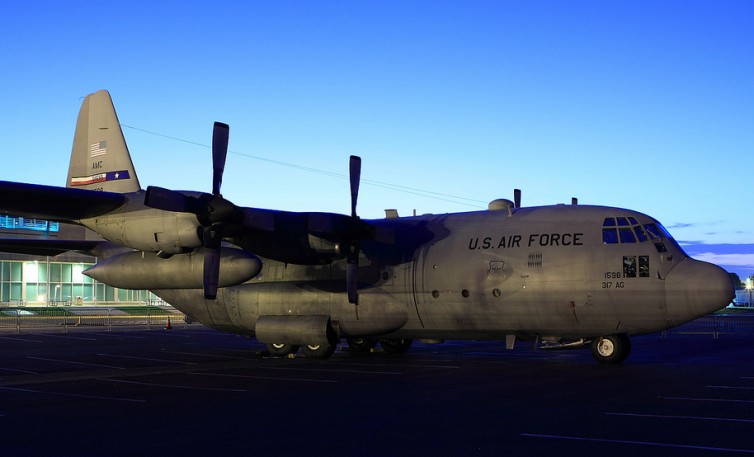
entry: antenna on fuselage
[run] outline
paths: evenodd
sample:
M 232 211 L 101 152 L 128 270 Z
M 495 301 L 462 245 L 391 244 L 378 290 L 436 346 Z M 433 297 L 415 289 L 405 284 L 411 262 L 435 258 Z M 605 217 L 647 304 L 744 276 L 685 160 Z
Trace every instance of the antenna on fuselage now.
M 520 208 L 521 206 L 521 189 L 514 189 L 514 208 Z
M 572 197 L 571 202 L 572 205 L 578 205 L 578 198 L 574 197 Z

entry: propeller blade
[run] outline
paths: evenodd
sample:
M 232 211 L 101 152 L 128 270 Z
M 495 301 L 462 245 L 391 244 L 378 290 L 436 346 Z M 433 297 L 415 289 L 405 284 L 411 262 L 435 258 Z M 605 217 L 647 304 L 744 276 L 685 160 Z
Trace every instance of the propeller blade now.
M 351 241 L 349 252 L 347 258 L 346 272 L 347 292 L 348 300 L 350 304 L 358 305 L 358 272 L 359 250 L 359 243 L 358 239 L 364 234 L 357 234 L 357 228 L 353 227 L 349 229 Z M 349 162 L 349 174 L 351 197 L 351 217 L 353 221 L 358 222 L 359 221 L 356 210 L 360 183 L 361 167 L 361 157 L 352 155 Z
M 356 208 L 359 190 L 361 170 L 361 158 L 357 156 L 350 156 L 349 168 L 349 172 L 351 196 L 351 217 L 357 217 Z
M 213 300 L 216 298 L 219 281 L 220 257 L 220 248 L 223 237 L 222 228 L 220 224 L 214 224 L 205 228 L 203 234 L 203 239 L 205 247 L 204 252 L 203 279 L 204 293 L 205 298 Z
M 353 304 L 358 305 L 358 254 L 353 262 L 349 259 L 347 263 L 346 277 L 347 285 L 347 291 L 348 299 L 349 303 Z
M 217 292 L 219 281 L 220 255 L 219 249 L 204 248 L 204 262 L 203 281 L 204 295 L 205 299 L 216 300 Z
M 181 212 L 187 212 L 197 214 L 201 211 L 199 201 L 194 197 L 188 196 L 180 192 L 175 191 L 155 186 L 148 186 L 145 196 L 144 204 L 149 207 L 166 211 Z
M 213 130 L 212 150 L 213 162 L 213 195 L 220 195 L 220 189 L 225 166 L 229 139 L 229 125 L 219 122 L 215 122 Z

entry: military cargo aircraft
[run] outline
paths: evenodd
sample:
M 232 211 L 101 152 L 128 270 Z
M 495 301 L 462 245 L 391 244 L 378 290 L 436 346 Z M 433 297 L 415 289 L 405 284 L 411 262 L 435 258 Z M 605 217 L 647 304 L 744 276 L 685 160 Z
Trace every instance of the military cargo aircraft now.
M 79 224 L 99 234 L 103 240 L 4 241 L 0 249 L 51 255 L 69 250 L 88 252 L 100 260 L 84 274 L 117 288 L 148 289 L 195 320 L 223 331 L 254 336 L 274 355 L 284 356 L 302 349 L 308 357 L 329 358 L 343 337 L 352 351 L 369 351 L 379 343 L 387 353 L 406 352 L 415 339 L 435 343 L 450 339 L 501 339 L 512 350 L 516 339 L 534 339 L 549 347 L 591 346 L 593 357 L 603 363 L 619 363 L 630 354 L 629 336 L 666 330 L 729 305 L 735 293 L 729 275 L 717 266 L 690 258 L 662 225 L 652 217 L 630 209 L 576 204 L 522 208 L 519 190 L 513 200 L 495 199 L 485 211 L 403 217 L 389 210 L 385 219 L 364 220 L 356 212 L 362 159 L 350 157 L 351 214 L 270 210 L 236 206 L 220 193 L 229 137 L 229 126 L 215 122 L 212 145 L 214 174 L 211 192 L 169 190 L 158 187 L 141 188 L 109 92 L 101 91 L 86 96 L 78 117 L 66 187 L 0 182 L 0 211 L 13 215 Z

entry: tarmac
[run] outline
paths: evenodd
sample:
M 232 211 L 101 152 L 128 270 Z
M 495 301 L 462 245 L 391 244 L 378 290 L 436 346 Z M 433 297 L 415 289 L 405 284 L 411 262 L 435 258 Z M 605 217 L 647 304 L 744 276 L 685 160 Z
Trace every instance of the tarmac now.
M 532 343 L 518 343 L 514 351 L 506 351 L 504 342 L 449 342 L 439 345 L 415 344 L 411 351 L 400 356 L 379 352 L 352 356 L 344 346 L 329 360 L 267 358 L 255 339 L 221 333 L 199 325 L 172 324 L 172 329 L 133 327 L 107 329 L 37 329 L 21 333 L 0 331 L 0 455 L 119 456 L 147 455 L 372 456 L 484 456 L 525 455 L 696 456 L 754 454 L 754 336 L 730 334 L 653 335 L 633 338 L 633 353 L 622 365 L 601 365 L 594 361 L 588 350 L 536 351 Z

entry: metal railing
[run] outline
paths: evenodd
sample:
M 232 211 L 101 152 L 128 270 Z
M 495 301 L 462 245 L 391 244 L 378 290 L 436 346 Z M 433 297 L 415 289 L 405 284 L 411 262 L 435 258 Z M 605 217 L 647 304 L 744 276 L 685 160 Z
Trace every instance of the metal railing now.
M 112 330 L 112 326 L 143 326 L 148 329 L 155 326 L 166 327 L 170 320 L 171 325 L 180 323 L 185 324 L 188 320 L 183 313 L 173 308 L 161 307 L 80 307 L 58 307 L 51 308 L 35 308 L 31 307 L 11 308 L 0 308 L 0 329 L 15 329 L 20 333 L 22 329 L 41 328 L 61 328 L 66 329 L 80 327 L 97 327 Z
M 709 335 L 716 339 L 723 335 L 754 335 L 754 313 L 748 313 L 724 314 L 714 314 L 702 317 L 677 327 L 662 332 L 662 337 L 667 337 L 674 334 L 683 335 L 696 334 L 705 335 Z

